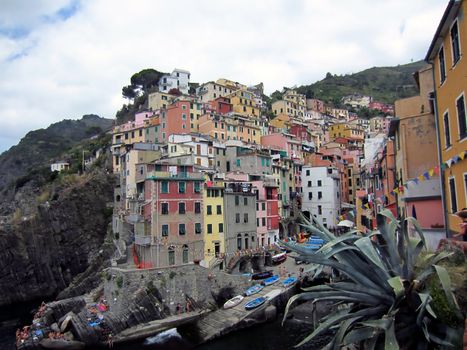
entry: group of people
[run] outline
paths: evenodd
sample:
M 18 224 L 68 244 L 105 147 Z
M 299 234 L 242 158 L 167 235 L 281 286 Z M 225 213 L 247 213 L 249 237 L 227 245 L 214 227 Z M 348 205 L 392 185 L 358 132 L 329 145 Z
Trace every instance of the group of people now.
M 184 312 L 190 312 L 194 310 L 191 300 L 187 298 L 185 306 L 185 308 L 183 307 L 181 303 L 177 303 L 176 308 L 176 314 L 179 315 Z

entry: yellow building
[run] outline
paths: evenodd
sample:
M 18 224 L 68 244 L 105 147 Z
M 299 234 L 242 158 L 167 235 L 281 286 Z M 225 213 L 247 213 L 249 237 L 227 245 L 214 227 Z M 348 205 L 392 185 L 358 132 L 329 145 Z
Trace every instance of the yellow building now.
M 284 113 L 277 115 L 276 117 L 269 122 L 270 126 L 280 129 L 282 129 L 286 127 L 286 125 L 290 120 L 290 119 L 289 115 L 288 115 Z
M 155 111 L 163 108 L 167 108 L 173 101 L 176 96 L 161 92 L 153 92 L 155 93 L 150 93 L 148 96 L 148 109 Z
M 216 258 L 220 258 L 222 254 L 225 254 L 225 236 L 224 213 L 224 183 L 219 181 L 205 181 L 205 191 L 203 192 L 204 210 L 204 231 L 203 235 L 204 239 L 204 257 L 208 266 L 211 267 Z
M 231 105 L 232 103 L 233 112 L 243 116 L 249 116 L 260 117 L 260 110 L 255 103 L 254 94 L 248 91 L 244 90 L 238 90 L 225 97 L 228 97 L 230 100 Z
M 363 140 L 365 136 L 365 133 L 363 128 L 359 126 L 346 123 L 337 123 L 329 126 L 329 136 L 331 141 L 339 137 L 347 138 L 352 139 L 359 140 Z
M 202 114 L 202 107 L 201 103 L 196 102 L 192 102 L 190 105 L 190 126 L 191 132 L 199 133 L 199 119 Z
M 467 62 L 463 55 L 467 46 L 467 24 L 465 16 L 467 12 L 467 0 L 450 0 L 432 41 L 425 59 L 428 63 L 432 64 L 434 68 L 433 72 L 435 89 L 439 155 L 441 162 L 444 208 L 449 229 L 451 233 L 460 231 L 460 219 L 454 214 L 459 210 L 467 207 L 467 157 L 464 153 L 467 149 L 466 93 L 467 85 Z
M 292 117 L 300 117 L 300 118 L 304 117 L 306 110 L 306 99 L 305 95 L 299 94 L 293 90 L 286 90 L 283 95 L 282 100 L 276 101 L 272 104 L 272 110 L 274 114 L 278 116 L 282 114 L 285 114 Z

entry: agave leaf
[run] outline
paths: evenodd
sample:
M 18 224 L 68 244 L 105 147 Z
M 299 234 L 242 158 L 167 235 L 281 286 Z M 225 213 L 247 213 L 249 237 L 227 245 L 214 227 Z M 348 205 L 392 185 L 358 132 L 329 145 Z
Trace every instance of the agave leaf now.
M 340 326 L 338 331 L 333 339 L 334 339 L 334 350 L 338 350 L 342 348 L 342 344 L 344 337 L 347 332 L 348 329 L 357 321 L 361 319 L 361 316 L 356 317 L 350 318 L 342 322 Z
M 418 297 L 419 296 L 422 303 L 418 309 L 417 310 L 417 311 L 422 308 L 423 304 L 426 309 L 426 310 L 433 318 L 437 319 L 437 316 L 431 307 L 429 303 L 430 303 L 432 299 L 430 295 L 427 293 L 418 293 Z M 418 320 L 417 319 L 417 323 L 421 328 L 421 320 L 419 324 Z
M 457 313 L 459 314 L 460 310 L 459 311 L 459 306 L 454 295 L 452 291 L 450 278 L 448 273 L 446 269 L 443 267 L 438 265 L 434 265 L 434 267 L 436 271 L 440 281 L 443 288 L 448 301 L 451 305 L 455 307 Z
M 345 346 L 358 343 L 364 340 L 373 338 L 374 337 L 378 335 L 379 331 L 374 329 L 373 327 L 360 327 L 354 329 L 347 333 L 345 337 L 344 336 L 343 344 L 341 345 Z
M 361 322 L 362 325 L 382 329 L 385 331 L 385 350 L 398 350 L 399 346 L 396 339 L 394 324 L 394 318 L 383 318 L 381 319 Z
M 395 234 L 398 224 L 396 220 L 391 220 L 388 225 L 386 221 L 386 216 L 380 213 L 382 215 L 377 215 L 377 221 L 378 227 L 386 243 L 386 249 L 381 250 L 386 252 L 388 256 L 388 260 L 390 261 L 391 270 L 395 272 L 395 274 L 400 274 L 401 270 L 401 260 L 397 250 L 396 239 L 396 234 Z
M 383 210 L 378 213 L 378 214 L 388 218 L 391 221 L 396 221 L 397 223 L 397 220 L 389 209 L 383 209 Z
M 404 295 L 405 289 L 402 283 L 400 276 L 396 276 L 389 279 L 388 278 L 388 283 L 390 284 L 394 291 L 396 298 L 399 298 Z
M 390 277 L 386 269 L 386 267 L 382 261 L 372 242 L 370 238 L 366 237 L 363 237 L 354 242 L 354 243 L 364 255 L 367 258 L 377 266 L 378 266 L 386 279 L 390 278 Z
M 422 229 L 420 225 L 416 219 L 412 217 L 407 217 L 405 220 L 413 225 L 415 229 L 423 243 L 423 247 L 426 247 L 426 240 Z
M 291 307 L 296 301 L 303 300 L 310 300 L 315 298 L 313 297 L 308 295 L 308 293 L 303 293 L 292 296 L 288 301 L 284 312 L 282 323 L 282 325 L 283 325 L 289 312 Z
M 318 252 L 323 251 L 325 251 L 330 248 L 344 241 L 353 240 L 359 239 L 360 237 L 356 235 L 347 233 L 343 235 L 338 237 L 337 238 L 333 240 L 328 242 L 321 247 L 318 251 Z
M 349 282 L 337 282 L 328 285 L 336 290 L 342 290 L 353 291 L 361 293 L 365 293 L 374 297 L 380 298 L 381 302 L 385 302 L 385 303 L 390 305 L 394 302 L 394 298 L 388 294 L 373 290 L 373 289 L 362 286 L 355 283 Z
M 326 331 L 328 331 L 331 326 L 342 321 L 352 317 L 352 315 L 349 315 L 349 309 L 344 309 L 333 313 L 328 319 L 323 322 L 321 322 L 318 326 L 312 333 L 302 340 L 299 344 L 295 345 L 295 347 L 299 347 L 315 338 L 317 336 Z

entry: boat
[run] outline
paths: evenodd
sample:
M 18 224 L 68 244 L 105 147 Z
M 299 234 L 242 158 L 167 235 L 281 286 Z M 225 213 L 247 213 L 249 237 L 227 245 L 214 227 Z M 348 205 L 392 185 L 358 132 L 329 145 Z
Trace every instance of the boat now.
M 282 290 L 280 289 L 275 289 L 262 296 L 268 300 L 274 299 L 276 297 L 282 293 Z
M 287 288 L 293 285 L 297 282 L 297 278 L 295 277 L 289 277 L 282 281 L 282 285 L 286 288 Z
M 288 253 L 285 252 L 272 256 L 272 263 L 274 264 L 278 264 L 286 260 L 287 258 L 287 254 Z
M 248 296 L 254 295 L 255 294 L 261 291 L 264 287 L 262 285 L 258 284 L 255 285 L 249 288 L 245 291 L 245 295 Z
M 238 295 L 225 302 L 225 304 L 223 306 L 224 310 L 225 309 L 231 308 L 239 304 L 243 301 L 244 297 L 242 295 Z
M 245 309 L 247 310 L 251 310 L 258 307 L 266 302 L 268 300 L 264 297 L 259 297 L 252 300 L 245 304 Z
M 279 280 L 279 276 L 278 275 L 274 275 L 274 276 L 268 278 L 262 281 L 262 283 L 266 286 L 271 285 L 275 283 Z
M 252 277 L 253 280 L 256 280 L 268 278 L 274 275 L 272 270 L 268 270 L 266 271 L 265 271 L 253 274 Z
M 79 341 L 60 339 L 44 339 L 39 342 L 40 346 L 46 349 L 50 349 L 77 350 L 84 349 L 85 347 L 85 343 Z

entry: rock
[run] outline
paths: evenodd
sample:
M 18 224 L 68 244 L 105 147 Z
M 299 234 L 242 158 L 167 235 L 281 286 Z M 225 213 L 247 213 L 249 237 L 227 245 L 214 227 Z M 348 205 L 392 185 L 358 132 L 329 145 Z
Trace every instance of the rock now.
M 50 326 L 53 332 L 58 332 L 56 333 L 60 332 L 60 329 L 57 323 L 52 323 L 54 324 L 50 324 L 52 325 Z
M 277 309 L 274 305 L 271 305 L 267 306 L 264 312 L 264 315 L 267 322 L 269 322 L 275 320 L 277 315 Z

